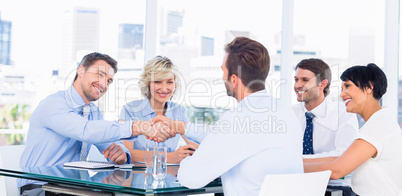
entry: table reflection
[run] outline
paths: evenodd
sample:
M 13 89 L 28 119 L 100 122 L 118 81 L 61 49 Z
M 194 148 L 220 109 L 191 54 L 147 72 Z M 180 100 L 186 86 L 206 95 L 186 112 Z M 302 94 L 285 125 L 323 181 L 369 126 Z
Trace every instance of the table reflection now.
M 22 171 L 28 174 L 33 175 L 40 175 L 64 178 L 74 180 L 77 184 L 81 184 L 87 182 L 91 182 L 107 184 L 134 188 L 139 189 L 159 189 L 181 187 L 180 183 L 178 182 L 176 178 L 179 166 L 169 166 L 167 169 L 167 174 L 164 180 L 158 181 L 154 181 L 152 174 L 152 172 L 144 169 L 138 170 L 113 170 L 111 169 L 107 170 L 103 169 L 93 170 L 89 170 L 66 167 L 60 165 L 53 167 L 44 167 L 26 168 L 22 168 Z M 19 179 L 22 185 L 29 184 L 44 184 L 47 182 L 43 182 L 35 180 L 23 179 Z

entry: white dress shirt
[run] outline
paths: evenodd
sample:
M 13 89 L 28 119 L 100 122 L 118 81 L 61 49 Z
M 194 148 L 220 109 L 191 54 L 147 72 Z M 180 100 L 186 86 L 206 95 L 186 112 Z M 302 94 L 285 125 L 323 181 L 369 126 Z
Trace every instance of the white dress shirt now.
M 271 97 L 264 91 L 259 91 L 248 96 L 238 103 L 238 107 L 225 113 L 217 123 L 213 126 L 204 126 L 202 132 L 208 128 L 208 133 L 192 156 L 186 158 L 181 162 L 178 174 L 178 180 L 183 185 L 192 188 L 199 188 L 204 186 L 216 178 L 221 176 L 224 193 L 227 196 L 240 195 L 258 195 L 261 186 L 266 174 L 303 173 L 302 152 L 302 137 L 299 124 L 294 122 L 296 118 L 291 108 L 283 103 L 279 100 Z
M 314 157 L 340 156 L 350 145 L 355 139 L 358 128 L 358 123 L 356 114 L 346 112 L 346 108 L 343 102 L 335 102 L 328 98 L 325 98 L 323 102 L 311 111 L 316 116 L 313 120 L 313 143 Z M 305 112 L 307 112 L 304 101 L 300 103 L 292 106 L 293 109 L 300 123 L 302 128 L 300 131 L 304 134 L 306 126 L 306 121 Z

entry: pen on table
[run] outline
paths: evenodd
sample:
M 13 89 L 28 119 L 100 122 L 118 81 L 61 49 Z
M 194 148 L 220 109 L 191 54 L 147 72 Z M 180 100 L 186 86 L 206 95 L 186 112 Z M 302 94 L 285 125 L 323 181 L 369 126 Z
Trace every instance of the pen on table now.
M 147 168 L 144 166 L 134 166 L 133 165 L 132 170 L 143 170 Z

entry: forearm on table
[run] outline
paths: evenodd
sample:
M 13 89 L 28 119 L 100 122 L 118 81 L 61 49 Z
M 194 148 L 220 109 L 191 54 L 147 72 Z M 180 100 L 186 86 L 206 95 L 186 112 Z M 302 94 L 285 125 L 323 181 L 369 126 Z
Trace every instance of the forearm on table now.
M 304 172 L 307 173 L 312 172 L 316 172 L 328 170 L 331 170 L 331 175 L 330 179 L 333 180 L 339 179 L 339 178 L 343 177 L 349 173 L 351 172 L 344 168 L 346 167 L 342 167 L 342 163 L 336 159 L 338 159 L 338 157 L 323 157 L 323 158 L 303 159 L 304 165 Z
M 168 154 L 167 152 L 167 163 L 173 163 L 173 156 L 174 156 L 173 152 L 169 152 Z
M 141 150 L 132 149 L 128 150 L 130 151 L 132 163 L 137 162 L 144 162 L 145 160 L 145 151 Z
M 312 158 L 303 158 L 303 162 L 306 163 L 327 163 L 332 161 L 336 159 L 337 158 L 339 157 L 336 156 L 332 156 L 334 157 L 328 157 Z

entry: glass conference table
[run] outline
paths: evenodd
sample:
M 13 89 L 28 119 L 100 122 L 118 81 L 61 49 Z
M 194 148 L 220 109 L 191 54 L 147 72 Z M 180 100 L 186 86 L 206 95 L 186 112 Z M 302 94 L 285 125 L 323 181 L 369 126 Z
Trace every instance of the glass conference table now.
M 191 195 L 209 193 L 215 193 L 216 196 L 222 193 L 222 185 L 219 177 L 204 187 L 197 189 L 190 189 L 183 186 L 177 181 L 176 177 L 179 166 L 169 166 L 167 170 L 167 177 L 162 181 L 154 181 L 152 175 L 147 172 L 142 165 L 137 165 L 141 167 L 130 170 L 114 170 L 110 169 L 102 170 L 87 170 L 65 167 L 61 165 L 55 166 L 28 168 L 16 168 L 12 169 L 4 168 L 0 168 L 0 175 L 28 180 L 30 184 L 34 181 L 41 181 L 43 185 L 42 188 L 48 193 L 75 195 Z M 342 191 L 338 190 L 327 189 L 326 195 L 335 196 L 342 195 Z
M 34 181 L 40 181 L 47 183 L 42 187 L 46 192 L 57 193 L 61 193 L 75 195 L 185 195 L 209 193 L 222 193 L 222 185 L 219 178 L 213 181 L 203 188 L 195 189 L 190 189 L 183 186 L 178 182 L 176 178 L 178 166 L 169 166 L 166 178 L 162 181 L 154 181 L 152 175 L 147 172 L 143 167 L 130 170 L 123 169 L 121 170 L 103 169 L 93 170 L 84 170 L 61 166 L 55 166 L 15 169 L 10 169 L 0 168 L 0 175 L 28 180 L 30 183 Z

